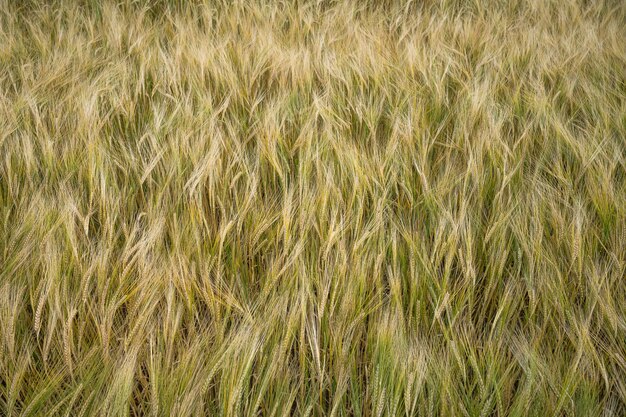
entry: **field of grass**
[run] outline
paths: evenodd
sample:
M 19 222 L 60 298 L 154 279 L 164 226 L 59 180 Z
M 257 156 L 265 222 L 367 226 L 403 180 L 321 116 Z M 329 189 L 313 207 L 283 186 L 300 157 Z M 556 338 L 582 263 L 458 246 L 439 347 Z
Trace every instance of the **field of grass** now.
M 271 1 L 0 0 L 0 416 L 616 416 L 626 416 L 626 3 L 617 0 Z

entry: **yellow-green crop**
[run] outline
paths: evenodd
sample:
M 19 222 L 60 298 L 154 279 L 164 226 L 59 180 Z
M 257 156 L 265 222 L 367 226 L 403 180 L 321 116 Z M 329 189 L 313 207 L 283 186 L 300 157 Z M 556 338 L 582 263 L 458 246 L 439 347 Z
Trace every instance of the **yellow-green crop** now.
M 626 3 L 619 0 L 351 0 L 191 0 L 0 0 L 0 416 L 444 416 L 626 416 Z

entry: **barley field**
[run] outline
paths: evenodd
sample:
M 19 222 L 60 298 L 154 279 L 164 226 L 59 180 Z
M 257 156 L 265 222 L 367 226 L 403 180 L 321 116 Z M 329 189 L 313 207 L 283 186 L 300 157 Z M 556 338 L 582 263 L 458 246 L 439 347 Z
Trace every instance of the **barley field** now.
M 0 416 L 470 416 L 626 416 L 626 3 L 621 1 L 529 0 L 357 1 L 183 0 L 0 0 Z

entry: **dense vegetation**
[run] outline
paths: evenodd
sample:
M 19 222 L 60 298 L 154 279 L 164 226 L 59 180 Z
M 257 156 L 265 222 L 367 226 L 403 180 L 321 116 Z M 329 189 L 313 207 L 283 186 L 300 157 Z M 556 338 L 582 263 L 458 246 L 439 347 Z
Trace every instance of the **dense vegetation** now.
M 258 1 L 17 1 L 0 0 L 0 416 L 622 416 L 626 414 L 626 4 L 620 1 Z

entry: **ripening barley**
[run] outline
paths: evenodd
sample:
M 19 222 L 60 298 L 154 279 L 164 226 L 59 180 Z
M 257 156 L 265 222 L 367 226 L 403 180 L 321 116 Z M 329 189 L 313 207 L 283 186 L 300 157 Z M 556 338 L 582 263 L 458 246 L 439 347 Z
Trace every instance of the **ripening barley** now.
M 102 0 L 0 0 L 0 416 L 593 416 L 626 416 L 626 3 L 612 0 L 475 1 L 345 0 L 284 1 L 266 0 Z

